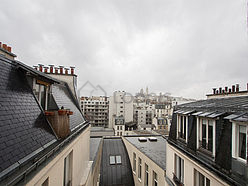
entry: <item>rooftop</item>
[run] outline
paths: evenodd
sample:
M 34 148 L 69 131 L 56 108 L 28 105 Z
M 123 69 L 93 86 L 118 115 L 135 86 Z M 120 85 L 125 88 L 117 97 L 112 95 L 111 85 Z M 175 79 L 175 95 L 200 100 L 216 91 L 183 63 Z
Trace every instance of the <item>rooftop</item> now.
M 145 142 L 140 142 L 139 139 L 140 136 L 135 137 L 131 136 L 133 137 L 125 137 L 127 140 L 128 141 L 153 161 L 164 170 L 166 169 L 166 140 L 164 137 L 160 136 L 152 136 L 157 138 L 157 141 L 151 141 L 147 139 L 147 141 Z M 148 137 L 149 136 L 145 137 L 148 138 Z

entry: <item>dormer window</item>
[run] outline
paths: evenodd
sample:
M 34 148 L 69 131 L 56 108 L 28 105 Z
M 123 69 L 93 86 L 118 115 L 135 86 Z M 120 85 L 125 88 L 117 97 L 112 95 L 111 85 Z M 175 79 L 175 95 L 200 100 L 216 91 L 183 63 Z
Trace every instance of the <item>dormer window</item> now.
M 247 138 L 248 126 L 243 123 L 233 123 L 232 128 L 233 133 L 232 146 L 232 153 L 233 157 L 239 159 L 241 161 L 242 161 L 246 162 L 247 158 Z
M 178 137 L 179 139 L 183 139 L 183 140 L 187 141 L 187 116 L 182 115 L 178 115 Z
M 47 110 L 48 99 L 48 95 L 49 89 L 50 84 L 47 83 L 39 80 L 34 81 L 33 90 L 35 95 L 43 109 L 46 110 Z
M 200 118 L 199 121 L 198 128 L 197 133 L 198 131 L 198 147 L 202 148 L 202 149 L 206 150 L 212 154 L 213 156 L 215 153 L 215 147 L 214 143 L 215 139 L 215 120 L 213 120 L 205 118 Z

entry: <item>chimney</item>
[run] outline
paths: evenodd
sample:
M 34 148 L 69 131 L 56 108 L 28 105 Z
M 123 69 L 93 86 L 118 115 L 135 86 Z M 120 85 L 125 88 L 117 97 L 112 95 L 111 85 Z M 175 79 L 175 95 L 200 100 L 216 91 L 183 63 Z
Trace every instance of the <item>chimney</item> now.
M 44 67 L 44 72 L 47 73 L 48 73 L 48 71 L 49 67 Z
M 3 49 L 7 51 L 7 44 L 3 44 L 2 47 Z
M 68 72 L 69 68 L 65 68 L 65 74 L 68 75 Z
M 0 54 L 11 60 L 15 60 L 13 59 L 17 56 L 10 51 L 12 51 L 10 46 L 7 46 L 7 44 L 2 44 L 2 42 L 0 42 Z
M 49 65 L 50 67 L 50 72 L 52 75 L 53 71 L 54 65 Z
M 219 93 L 217 89 L 216 92 L 217 95 Z
M 213 94 L 216 94 L 216 88 L 213 88 Z
M 58 74 L 58 67 L 55 67 L 55 74 Z
M 64 66 L 59 66 L 60 70 L 60 74 L 63 74 L 63 70 Z
M 38 63 L 39 67 L 39 71 L 43 72 L 43 66 L 45 65 L 39 64 Z
M 229 87 L 229 93 L 233 92 L 232 91 L 231 87 L 230 89 Z
M 236 84 L 236 92 L 239 92 L 239 84 Z
M 219 94 L 223 93 L 222 92 L 222 87 L 219 87 Z
M 74 69 L 76 68 L 71 66 L 70 68 L 71 70 L 71 75 L 74 75 Z
M 235 91 L 235 85 L 232 85 L 232 93 L 236 92 Z

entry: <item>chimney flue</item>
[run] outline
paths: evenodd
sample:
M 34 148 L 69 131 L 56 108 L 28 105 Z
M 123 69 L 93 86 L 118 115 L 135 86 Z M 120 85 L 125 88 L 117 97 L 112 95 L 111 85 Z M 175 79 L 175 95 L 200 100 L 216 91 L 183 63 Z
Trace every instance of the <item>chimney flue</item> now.
M 70 68 L 71 70 L 71 75 L 74 75 L 74 69 L 76 68 L 71 66 Z
M 232 91 L 234 94 L 235 90 L 235 85 L 232 85 Z
M 225 93 L 229 92 L 228 91 L 228 87 L 225 87 Z
M 44 67 L 44 72 L 47 73 L 48 73 L 48 71 L 49 67 Z
M 53 71 L 54 65 L 49 65 L 50 67 L 50 72 L 52 75 Z
M 63 74 L 63 69 L 64 67 L 63 66 L 59 66 L 60 70 L 60 74 Z

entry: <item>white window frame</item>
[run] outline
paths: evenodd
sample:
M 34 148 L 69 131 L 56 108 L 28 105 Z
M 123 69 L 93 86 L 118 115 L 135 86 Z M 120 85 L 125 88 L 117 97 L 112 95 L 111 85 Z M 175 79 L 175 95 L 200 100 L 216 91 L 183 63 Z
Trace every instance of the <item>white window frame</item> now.
M 247 123 L 236 122 L 232 122 L 232 157 L 235 158 L 240 161 L 244 163 L 248 162 L 247 161 L 247 153 L 248 149 L 247 142 L 248 131 L 248 127 Z M 246 128 L 246 159 L 244 159 L 240 157 L 239 156 L 239 151 L 238 153 L 239 149 L 238 150 L 239 146 L 239 126 L 245 126 Z
M 139 156 L 138 161 L 138 179 L 141 179 L 138 181 L 141 181 L 142 177 L 142 160 Z
M 175 155 L 174 158 L 174 174 L 181 183 L 184 183 L 184 176 L 185 178 L 184 174 L 185 170 L 184 172 L 184 166 L 185 162 L 184 164 L 184 159 L 177 155 L 177 154 L 173 154 Z M 179 167 L 178 167 L 179 165 L 179 161 L 181 166 Z M 179 173 L 181 176 L 181 177 L 178 175 Z
M 133 152 L 133 172 L 136 173 L 136 167 L 137 161 L 136 163 L 137 158 L 136 153 Z
M 188 141 L 188 117 L 187 115 L 177 114 L 177 138 L 182 139 L 186 141 L 187 144 Z M 183 135 L 186 131 L 185 139 L 180 137 L 179 134 L 181 131 L 181 130 L 183 130 Z M 186 128 L 184 128 L 184 120 L 186 120 Z M 181 128 L 181 121 L 183 125 L 183 129 L 182 129 Z M 181 115 L 183 118 L 183 120 L 181 120 Z
M 195 169 L 194 170 L 194 186 L 200 186 L 199 179 L 200 175 L 202 175 L 204 180 L 204 185 L 202 186 L 209 186 L 211 185 L 211 183 L 210 179 L 203 174 L 199 171 Z M 209 184 L 207 185 L 207 179 L 209 182 Z
M 203 146 L 201 146 L 202 138 L 202 130 L 203 120 L 206 120 L 206 145 L 206 149 L 204 148 L 206 150 L 214 157 L 215 157 L 216 147 L 215 148 L 216 134 L 216 120 L 204 117 L 197 117 L 197 149 L 198 149 Z M 209 121 L 212 121 L 213 129 L 213 145 L 212 143 L 213 148 L 212 153 L 211 151 L 207 149 L 208 148 L 208 131 Z
M 144 186 L 148 186 L 149 184 L 149 167 L 145 162 L 145 170 L 144 174 L 145 172 L 144 177 Z

